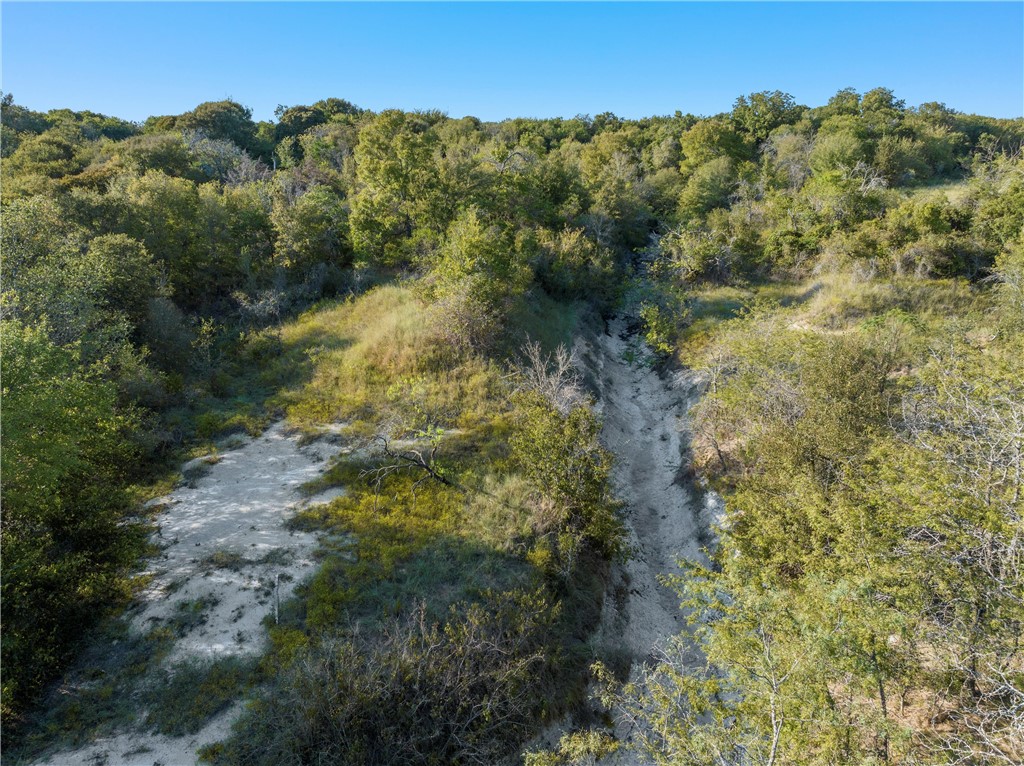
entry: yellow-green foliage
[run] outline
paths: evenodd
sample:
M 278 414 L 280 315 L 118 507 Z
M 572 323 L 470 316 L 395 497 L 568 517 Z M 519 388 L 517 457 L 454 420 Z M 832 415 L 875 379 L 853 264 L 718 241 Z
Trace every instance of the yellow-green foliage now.
M 530 518 L 534 491 L 521 477 L 489 475 L 478 482 L 476 474 L 487 460 L 486 450 L 468 456 L 455 444 L 441 450 L 448 457 L 437 466 L 459 486 L 449 486 L 428 478 L 422 471 L 404 471 L 391 474 L 378 484 L 372 471 L 379 463 L 348 461 L 333 467 L 323 481 L 347 486 L 347 494 L 326 506 L 315 507 L 299 515 L 292 523 L 299 528 L 325 530 L 332 533 L 324 547 L 325 563 L 303 593 L 306 626 L 319 631 L 339 626 L 347 618 L 365 616 L 371 619 L 397 614 L 421 600 L 439 610 L 459 597 L 469 597 L 486 588 L 515 586 L 536 569 L 523 558 L 534 530 Z
M 421 598 L 442 605 L 477 588 L 511 586 L 534 569 L 524 559 L 538 530 L 538 489 L 518 475 L 507 454 L 511 408 L 498 364 L 470 352 L 458 352 L 441 344 L 435 329 L 438 318 L 413 289 L 392 285 L 376 289 L 356 299 L 318 308 L 281 328 L 284 357 L 306 363 L 305 382 L 280 396 L 291 422 L 307 428 L 329 421 L 347 422 L 351 437 L 386 432 L 393 438 L 412 440 L 422 449 L 427 431 L 436 434 L 438 450 L 435 467 L 454 483 L 449 487 L 414 468 L 393 473 L 378 483 L 374 471 L 388 462 L 383 456 L 354 458 L 335 465 L 310 491 L 337 484 L 346 488 L 346 495 L 296 518 L 295 525 L 334 532 L 325 548 L 325 564 L 303 592 L 304 623 L 312 629 L 326 629 L 356 615 L 377 618 L 402 611 Z M 575 325 L 577 311 L 539 299 L 522 312 L 523 325 L 548 325 L 557 341 Z
M 391 477 L 377 489 L 364 482 L 357 483 L 347 495 L 334 501 L 329 507 L 299 516 L 297 523 L 327 529 L 344 537 L 336 546 L 336 556 L 318 572 L 309 587 L 307 622 L 313 627 L 329 627 L 341 617 L 340 610 L 366 598 L 368 590 L 377 583 L 393 576 L 400 565 L 428 545 L 456 536 L 465 500 L 462 492 L 434 481 L 413 487 L 423 477 L 414 473 Z
M 683 363 L 691 364 L 695 355 L 710 341 L 715 338 L 720 325 L 738 316 L 743 308 L 758 299 L 775 301 L 781 304 L 787 304 L 799 300 L 801 295 L 814 286 L 812 281 L 805 285 L 798 283 L 770 283 L 747 287 L 719 285 L 706 285 L 695 287 L 688 293 L 687 306 L 690 321 L 682 331 L 678 342 Z
M 530 752 L 524 753 L 524 766 L 581 766 L 594 763 L 599 759 L 609 757 L 619 749 L 621 743 L 602 731 L 586 730 L 562 735 L 556 750 Z
M 520 544 L 535 532 L 536 509 L 533 498 L 534 492 L 528 481 L 520 475 L 502 476 L 490 473 L 481 484 L 480 491 L 474 494 L 468 501 L 462 526 L 463 531 L 480 539 L 500 550 L 507 552 L 521 549 Z
M 799 286 L 788 302 L 754 300 L 734 318 L 718 320 L 702 356 L 709 389 L 694 411 L 695 453 L 719 479 L 727 510 L 712 568 L 693 565 L 676 580 L 711 674 L 696 673 L 670 660 L 643 680 L 644 702 L 657 701 L 641 712 L 655 763 L 707 763 L 715 753 L 744 750 L 755 761 L 768 761 L 767 742 L 779 763 L 819 763 L 900 762 L 950 751 L 969 752 L 978 763 L 1020 752 L 1019 728 L 1009 714 L 1002 678 L 1020 678 L 1020 596 L 1004 586 L 1021 518 L 1020 432 L 1022 374 L 1020 344 L 1005 311 L 990 311 L 990 291 L 958 281 L 894 279 L 884 283 L 834 274 Z M 975 720 L 991 721 L 979 736 Z M 1012 280 L 1005 267 L 996 276 Z M 984 538 L 986 554 L 975 553 Z
M 835 274 L 806 285 L 807 302 L 799 308 L 799 317 L 818 327 L 826 329 L 842 329 L 894 309 L 915 315 L 921 322 L 929 323 L 940 322 L 949 317 L 964 314 L 971 310 L 984 307 L 984 298 L 963 279 L 938 279 L 928 280 L 895 277 L 886 280 L 859 281 L 845 274 Z
M 687 303 L 692 320 L 682 331 L 679 342 L 681 360 L 688 365 L 705 363 L 708 355 L 716 353 L 718 342 L 737 328 L 729 322 L 741 314 L 744 308 L 759 302 L 778 305 L 779 311 L 773 314 L 772 322 L 786 324 L 790 330 L 821 333 L 840 333 L 855 330 L 865 322 L 890 312 L 913 318 L 912 326 L 922 332 L 939 328 L 950 318 L 984 310 L 992 301 L 987 293 L 978 290 L 962 279 L 920 279 L 905 277 L 871 280 L 859 279 L 848 273 L 835 273 L 796 282 L 775 282 L 744 287 L 728 286 L 699 287 L 690 292 Z
M 2 480 L 3 534 L 0 543 L 4 613 L 2 711 L 4 726 L 45 683 L 54 669 L 65 665 L 84 626 L 93 623 L 101 609 L 130 595 L 126 572 L 142 549 L 141 529 L 126 516 L 127 496 L 122 490 L 127 469 L 137 454 L 131 439 L 139 423 L 134 413 L 118 408 L 116 389 L 99 365 L 87 370 L 78 365 L 79 346 L 59 347 L 50 340 L 44 327 L 30 328 L 9 319 L 0 332 L 3 373 L 3 448 L 0 463 Z

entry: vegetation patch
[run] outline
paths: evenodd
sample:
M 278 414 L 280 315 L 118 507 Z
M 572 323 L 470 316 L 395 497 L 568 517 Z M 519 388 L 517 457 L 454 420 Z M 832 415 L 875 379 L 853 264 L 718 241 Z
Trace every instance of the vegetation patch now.
M 47 693 L 46 700 L 22 731 L 30 732 L 27 736 L 11 739 L 5 744 L 5 758 L 14 763 L 29 763 L 45 755 L 68 747 L 80 745 L 138 723 L 139 700 L 139 684 L 167 654 L 173 644 L 174 635 L 165 628 L 157 628 L 144 635 L 135 634 L 124 620 L 111 619 L 102 623 L 73 670 Z
M 325 532 L 318 572 L 277 617 L 258 677 L 231 663 L 182 668 L 160 681 L 169 704 L 149 703 L 152 726 L 172 733 L 193 731 L 237 694 L 257 695 L 230 740 L 206 754 L 221 763 L 492 763 L 503 759 L 543 722 L 581 700 L 609 563 L 624 553 L 623 526 L 609 484 L 611 457 L 598 440 L 601 424 L 568 360 L 580 328 L 624 311 L 657 360 L 701 367 L 708 393 L 693 412 L 695 464 L 727 504 L 711 564 L 677 579 L 706 668 L 697 672 L 667 656 L 638 687 L 623 686 L 620 657 L 606 692 L 641 721 L 639 746 L 660 763 L 1021 762 L 1021 414 L 1024 190 L 1022 122 L 961 113 L 935 102 L 909 107 L 886 87 L 863 93 L 846 88 L 815 108 L 777 90 L 741 95 L 729 112 L 624 120 L 612 114 L 490 123 L 433 112 L 367 111 L 338 97 L 280 109 L 274 121 L 255 122 L 249 109 L 228 99 L 137 124 L 90 112 L 36 112 L 2 97 L 3 372 L 2 709 L 6 742 L 79 741 L 119 725 L 169 642 L 200 625 L 214 604 L 193 600 L 147 638 L 107 637 L 121 668 L 84 656 L 99 674 L 46 691 L 91 643 L 82 636 L 132 596 L 130 573 L 148 547 L 134 503 L 168 489 L 180 464 L 285 417 L 307 435 L 330 429 L 347 454 L 314 489 L 343 485 L 347 494 L 299 514 L 295 526 Z M 598 734 L 580 733 L 534 763 L 592 760 L 613 746 Z M 224 553 L 205 564 L 230 570 L 258 562 Z
M 229 657 L 209 661 L 205 663 L 192 661 L 160 670 L 160 680 L 152 681 L 145 693 L 143 703 L 147 709 L 144 725 L 161 734 L 169 736 L 181 736 L 199 731 L 210 719 L 246 697 L 256 680 L 256 663 L 252 660 Z

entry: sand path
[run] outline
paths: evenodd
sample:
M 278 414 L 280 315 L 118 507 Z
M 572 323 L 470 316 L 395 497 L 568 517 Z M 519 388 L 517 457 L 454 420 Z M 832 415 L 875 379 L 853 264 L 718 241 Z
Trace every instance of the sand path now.
M 321 475 L 338 448 L 323 439 L 301 447 L 298 438 L 278 422 L 256 439 L 238 439 L 216 457 L 193 460 L 182 468 L 186 483 L 165 497 L 150 502 L 164 509 L 156 520 L 155 542 L 163 551 L 148 562 L 146 573 L 153 578 L 128 613 L 133 628 L 143 633 L 159 626 L 171 626 L 186 611 L 198 615 L 164 661 L 164 668 L 184 660 L 260 654 L 267 646 L 263 618 L 273 614 L 277 603 L 290 597 L 296 585 L 313 572 L 316 535 L 288 531 L 283 524 L 302 506 L 326 502 L 341 493 L 337 489 L 306 499 L 298 492 L 301 485 Z M 224 738 L 241 707 L 237 705 L 210 721 L 199 733 L 184 737 L 168 737 L 129 729 L 79 749 L 51 754 L 39 763 L 62 766 L 192 766 L 197 748 Z M 145 719 L 145 710 L 139 710 L 136 725 Z
M 602 442 L 616 456 L 612 479 L 616 494 L 625 504 L 624 517 L 632 553 L 627 563 L 613 566 L 599 626 L 593 639 L 599 655 L 626 654 L 631 663 L 630 681 L 639 681 L 642 664 L 655 662 L 670 638 L 687 629 L 678 594 L 658 581 L 661 575 L 680 573 L 679 559 L 704 560 L 702 549 L 717 511 L 716 497 L 695 488 L 689 470 L 689 409 L 702 393 L 700 377 L 689 370 L 661 373 L 654 369 L 652 353 L 640 337 L 629 333 L 624 319 L 611 321 L 606 333 L 590 341 L 578 341 L 576 350 L 586 369 L 596 379 L 599 397 L 596 407 L 603 419 Z M 551 725 L 531 748 L 555 746 L 560 736 L 575 727 L 571 719 Z M 605 766 L 645 763 L 640 754 L 626 747 L 598 763 Z M 632 726 L 614 709 L 616 739 L 627 744 L 633 740 Z
M 613 569 L 609 593 L 626 595 L 606 599 L 600 638 L 605 644 L 614 643 L 629 652 L 635 663 L 651 660 L 664 641 L 685 627 L 677 593 L 657 581 L 660 575 L 679 573 L 678 559 L 701 559 L 701 537 L 706 526 L 687 472 L 688 424 L 687 411 L 698 391 L 691 372 L 676 372 L 664 378 L 651 367 L 651 353 L 638 337 L 627 335 L 623 320 L 615 320 L 598 340 L 600 399 L 603 422 L 602 441 L 616 457 L 612 480 L 618 497 L 625 503 L 625 519 L 633 552 L 628 562 Z

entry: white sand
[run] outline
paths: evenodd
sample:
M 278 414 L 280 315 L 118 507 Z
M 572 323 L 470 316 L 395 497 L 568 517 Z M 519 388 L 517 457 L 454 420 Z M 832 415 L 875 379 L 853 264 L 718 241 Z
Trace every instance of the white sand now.
M 714 504 L 697 504 L 691 480 L 685 472 L 689 437 L 688 411 L 701 395 L 702 387 L 695 373 L 683 371 L 664 379 L 650 367 L 651 352 L 638 337 L 626 338 L 622 320 L 611 322 L 608 333 L 599 339 L 603 367 L 600 378 L 604 420 L 603 440 L 617 458 L 613 479 L 619 497 L 626 503 L 626 521 L 634 553 L 624 566 L 614 567 L 598 633 L 600 645 L 627 650 L 634 661 L 629 681 L 639 682 L 641 664 L 656 662 L 668 639 L 688 629 L 677 592 L 658 581 L 662 575 L 681 574 L 680 560 L 706 561 L 699 539 L 710 527 Z M 640 753 L 624 748 L 601 763 L 622 765 L 645 763 Z M 615 738 L 628 743 L 632 740 L 632 726 L 613 709 L 612 714 L 617 720 Z M 628 592 L 624 605 L 612 594 Z M 696 655 L 686 658 L 696 664 L 702 660 Z
M 678 559 L 703 560 L 699 539 L 709 529 L 717 508 L 710 494 L 698 505 L 690 477 L 685 474 L 689 433 L 688 409 L 699 397 L 703 387 L 696 373 L 684 371 L 663 377 L 651 367 L 652 353 L 638 336 L 628 336 L 623 319 L 610 322 L 608 331 L 591 342 L 577 341 L 576 352 L 600 388 L 597 408 L 603 418 L 602 442 L 616 456 L 612 478 L 617 497 L 625 503 L 624 514 L 632 555 L 624 565 L 613 565 L 603 607 L 601 623 L 594 638 L 598 652 L 625 651 L 632 661 L 630 681 L 639 681 L 641 664 L 655 662 L 669 638 L 687 629 L 678 594 L 658 581 L 659 576 L 679 573 Z M 552 723 L 527 749 L 555 747 L 560 737 L 576 728 L 571 718 Z M 603 766 L 645 763 L 639 753 L 626 748 L 598 762 Z M 634 732 L 630 723 L 622 720 L 618 710 L 610 711 L 617 722 L 613 735 L 628 745 Z
M 146 567 L 153 579 L 129 611 L 132 627 L 143 633 L 159 625 L 174 626 L 183 606 L 202 602 L 210 605 L 201 611 L 201 622 L 178 639 L 164 664 L 170 665 L 191 658 L 255 655 L 267 646 L 263 618 L 273 614 L 277 600 L 286 601 L 298 583 L 313 572 L 312 554 L 318 540 L 315 535 L 288 531 L 283 524 L 300 507 L 325 502 L 341 494 L 338 489 L 304 500 L 298 491 L 301 485 L 322 475 L 337 448 L 324 440 L 300 447 L 298 435 L 289 435 L 279 422 L 255 440 L 235 440 L 235 446 L 211 460 L 199 458 L 182 467 L 188 484 L 150 503 L 166 507 L 156 521 L 158 530 L 153 540 L 164 549 Z M 127 731 L 76 750 L 53 754 L 41 762 L 58 766 L 184 766 L 194 764 L 196 749 L 224 738 L 242 707 L 237 704 L 194 735 L 178 738 Z M 214 553 L 233 562 L 231 568 L 217 567 L 210 562 Z M 141 723 L 146 713 L 140 710 L 137 723 Z
M 679 573 L 678 559 L 700 560 L 702 556 L 698 539 L 700 509 L 692 507 L 693 499 L 683 469 L 688 407 L 696 389 L 690 377 L 678 372 L 672 381 L 664 381 L 650 366 L 650 352 L 638 338 L 623 339 L 624 326 L 620 319 L 610 325 L 610 333 L 600 337 L 599 358 L 602 362 L 599 374 L 603 420 L 602 441 L 617 456 L 612 480 L 618 497 L 626 503 L 626 518 L 633 554 L 625 566 L 614 568 L 609 589 L 629 592 L 624 605 L 607 598 L 601 626 L 601 640 L 627 649 L 636 662 L 650 660 L 667 638 L 681 631 L 684 622 L 677 593 L 658 582 L 659 575 Z

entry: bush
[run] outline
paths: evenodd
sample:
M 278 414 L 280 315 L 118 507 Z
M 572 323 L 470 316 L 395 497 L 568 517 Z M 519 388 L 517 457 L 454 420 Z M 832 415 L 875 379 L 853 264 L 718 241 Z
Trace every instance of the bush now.
M 589 546 L 606 556 L 619 555 L 624 542 L 624 530 L 611 494 L 608 479 L 611 467 L 611 454 L 599 444 L 600 422 L 587 406 L 575 406 L 565 416 L 539 392 L 524 389 L 514 396 L 516 428 L 510 440 L 513 460 L 539 493 L 553 503 L 557 521 L 549 526 L 556 542 L 558 572 L 565 578 L 571 573 L 580 554 Z
M 554 654 L 548 643 L 558 611 L 538 593 L 508 592 L 488 595 L 488 604 L 454 607 L 443 625 L 430 623 L 422 607 L 393 623 L 380 641 L 362 643 L 357 637 L 320 640 L 294 654 L 294 659 L 263 698 L 243 717 L 229 741 L 204 753 L 216 764 L 241 763 L 251 765 L 297 766 L 308 764 L 376 764 L 495 763 L 534 729 L 542 713 L 545 680 L 554 677 Z
M 3 396 L 4 400 L 2 467 L 3 533 L 2 540 L 4 631 L 2 650 L 4 724 L 67 662 L 85 626 L 91 624 L 105 607 L 128 596 L 126 572 L 140 552 L 141 542 L 136 526 L 124 523 L 129 501 L 125 493 L 126 469 L 135 459 L 132 435 L 138 423 L 132 414 L 118 411 L 116 385 L 80 368 L 76 349 L 53 346 L 44 328 L 32 330 L 7 320 L 2 330 Z
M 590 301 L 601 313 L 610 313 L 619 296 L 621 281 L 612 251 L 600 246 L 586 235 L 583 229 L 567 228 L 558 233 L 542 232 L 539 244 L 539 253 L 535 268 L 537 281 L 549 295 L 559 299 Z

